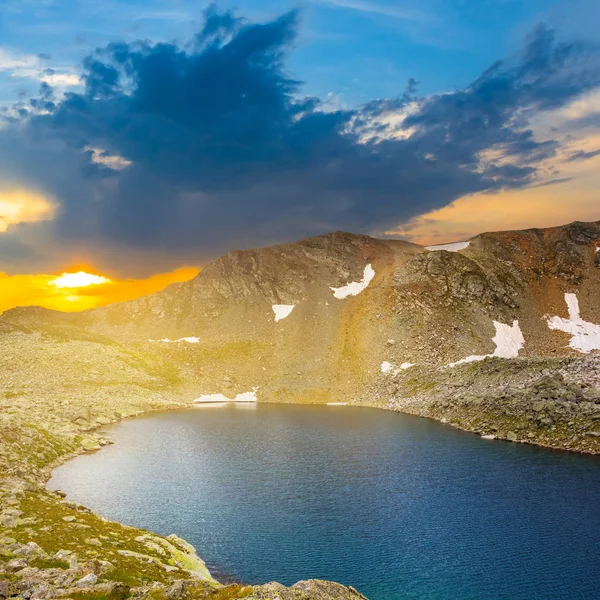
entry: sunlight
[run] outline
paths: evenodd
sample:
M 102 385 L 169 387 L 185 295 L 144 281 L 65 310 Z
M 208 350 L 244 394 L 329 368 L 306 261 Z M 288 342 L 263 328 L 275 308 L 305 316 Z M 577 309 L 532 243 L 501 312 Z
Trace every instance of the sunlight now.
M 58 288 L 79 288 L 93 285 L 97 285 L 111 283 L 111 280 L 105 277 L 84 272 L 83 270 L 75 273 L 64 273 L 57 278 L 48 283 Z

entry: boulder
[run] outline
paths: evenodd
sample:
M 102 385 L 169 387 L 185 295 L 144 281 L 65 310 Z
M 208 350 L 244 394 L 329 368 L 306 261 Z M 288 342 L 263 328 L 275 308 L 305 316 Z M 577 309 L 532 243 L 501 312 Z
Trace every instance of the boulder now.
M 93 573 L 89 573 L 80 579 L 76 582 L 77 587 L 89 587 L 94 585 L 97 583 L 98 579 L 97 575 Z

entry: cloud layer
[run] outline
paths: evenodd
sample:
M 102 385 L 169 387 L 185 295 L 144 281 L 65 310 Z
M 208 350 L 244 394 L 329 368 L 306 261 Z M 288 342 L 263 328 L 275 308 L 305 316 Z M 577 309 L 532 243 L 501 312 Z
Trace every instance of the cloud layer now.
M 43 85 L 41 96 L 17 107 L 0 131 L 0 177 L 13 185 L 29 187 L 56 199 L 60 206 L 52 223 L 14 226 L 0 236 L 0 252 L 9 267 L 49 257 L 46 246 L 103 248 L 102 257 L 107 267 L 138 275 L 153 271 L 155 266 L 139 259 L 146 252 L 161 252 L 167 267 L 184 261 L 197 263 L 230 248 L 284 241 L 337 229 L 377 233 L 449 204 L 464 195 L 530 186 L 548 176 L 561 143 L 549 137 L 539 142 L 528 123 L 542 112 L 559 110 L 600 85 L 600 70 L 595 52 L 584 45 L 558 42 L 553 31 L 541 25 L 531 34 L 518 56 L 496 63 L 465 89 L 417 99 L 413 80 L 397 99 L 375 100 L 359 108 L 331 111 L 328 104 L 302 95 L 301 84 L 286 71 L 285 62 L 296 36 L 300 15 L 293 11 L 267 23 L 250 24 L 231 13 L 208 9 L 202 30 L 184 43 L 112 43 L 85 58 L 82 93 L 68 93 L 58 100 L 49 84 Z

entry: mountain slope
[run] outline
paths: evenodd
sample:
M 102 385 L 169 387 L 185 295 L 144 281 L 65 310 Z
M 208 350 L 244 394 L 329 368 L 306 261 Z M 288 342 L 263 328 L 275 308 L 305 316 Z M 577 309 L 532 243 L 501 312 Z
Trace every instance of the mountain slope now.
M 364 395 L 374 383 L 389 375 L 397 377 L 407 364 L 434 369 L 484 356 L 545 358 L 583 356 L 570 342 L 569 330 L 578 325 L 561 321 L 568 319 L 567 298 L 577 302 L 591 350 L 600 344 L 594 341 L 594 324 L 600 323 L 600 253 L 600 222 L 514 232 L 487 233 L 475 237 L 457 251 L 428 250 L 418 245 L 338 232 L 289 244 L 254 250 L 234 251 L 207 265 L 192 281 L 172 285 L 150 296 L 73 315 L 35 309 L 10 310 L 0 318 L 0 328 L 64 327 L 67 335 L 100 336 L 155 353 L 178 364 L 183 378 L 201 393 L 241 393 L 258 386 L 260 400 L 303 401 L 345 400 Z M 344 296 L 344 285 L 359 287 L 366 275 L 362 291 Z M 554 317 L 559 325 L 551 329 L 547 316 Z M 496 346 L 498 335 L 505 347 Z

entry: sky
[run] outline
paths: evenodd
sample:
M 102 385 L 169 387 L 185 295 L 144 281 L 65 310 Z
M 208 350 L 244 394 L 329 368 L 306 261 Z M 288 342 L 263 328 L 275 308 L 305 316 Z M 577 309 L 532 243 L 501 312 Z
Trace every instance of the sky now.
M 63 310 L 78 310 L 138 296 L 195 275 L 204 263 L 231 249 L 268 245 L 340 229 L 431 244 L 466 239 L 482 231 L 558 225 L 575 220 L 600 220 L 600 4 L 595 0 L 309 0 L 242 0 L 213 4 L 197 0 L 0 0 L 0 311 L 19 305 L 37 304 Z M 83 272 L 97 277 L 77 277 L 70 288 L 54 284 L 63 274 Z

